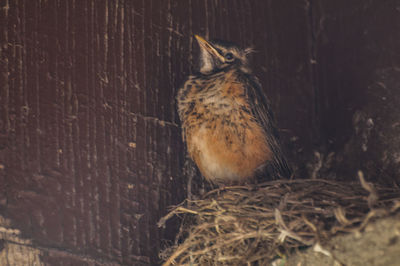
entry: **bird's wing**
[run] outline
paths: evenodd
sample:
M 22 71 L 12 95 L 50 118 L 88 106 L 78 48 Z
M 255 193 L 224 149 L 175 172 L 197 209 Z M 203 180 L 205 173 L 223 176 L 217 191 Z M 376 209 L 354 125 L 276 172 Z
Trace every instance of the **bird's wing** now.
M 267 136 L 268 143 L 273 154 L 274 158 L 269 167 L 267 166 L 267 173 L 273 176 L 279 175 L 282 177 L 290 178 L 291 174 L 291 169 L 282 151 L 279 141 L 278 131 L 275 122 L 272 112 L 270 109 L 267 99 L 262 90 L 261 84 L 259 83 L 258 79 L 249 75 L 245 74 L 242 78 L 243 78 L 244 84 L 246 84 L 245 92 L 253 115 L 264 130 Z

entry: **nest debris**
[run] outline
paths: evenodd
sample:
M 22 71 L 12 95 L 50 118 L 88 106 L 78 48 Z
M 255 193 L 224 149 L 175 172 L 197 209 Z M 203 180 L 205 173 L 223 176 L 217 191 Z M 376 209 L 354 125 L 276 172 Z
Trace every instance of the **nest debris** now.
M 382 187 L 374 186 L 364 180 L 362 173 L 359 173 L 360 183 L 348 183 L 318 179 L 278 180 L 260 184 L 255 187 L 243 186 L 236 186 L 213 190 L 204 195 L 202 199 L 194 200 L 186 200 L 160 220 L 159 226 L 164 226 L 167 220 L 174 216 L 183 216 L 183 222 L 175 244 L 166 248 L 161 252 L 160 256 L 164 261 L 164 265 L 265 265 L 271 262 L 274 258 L 281 257 L 300 247 L 312 246 L 321 248 L 321 244 L 341 232 L 349 232 L 363 229 L 371 218 L 390 215 L 400 209 L 400 189 L 395 187 Z

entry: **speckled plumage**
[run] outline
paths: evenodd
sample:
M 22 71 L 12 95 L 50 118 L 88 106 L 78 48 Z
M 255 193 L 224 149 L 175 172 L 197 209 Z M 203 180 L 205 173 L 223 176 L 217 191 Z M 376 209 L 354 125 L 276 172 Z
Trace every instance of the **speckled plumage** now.
M 257 79 L 251 74 L 247 64 L 246 56 L 249 51 L 239 49 L 236 45 L 217 42 L 208 42 L 197 36 L 201 48 L 200 73 L 189 76 L 182 88 L 179 89 L 177 97 L 178 111 L 182 126 L 183 137 L 190 155 L 205 178 L 213 183 L 224 185 L 249 182 L 258 174 L 264 173 L 272 178 L 290 176 L 290 170 L 280 149 L 272 116 L 265 97 Z M 234 60 L 225 60 L 231 58 L 233 55 Z

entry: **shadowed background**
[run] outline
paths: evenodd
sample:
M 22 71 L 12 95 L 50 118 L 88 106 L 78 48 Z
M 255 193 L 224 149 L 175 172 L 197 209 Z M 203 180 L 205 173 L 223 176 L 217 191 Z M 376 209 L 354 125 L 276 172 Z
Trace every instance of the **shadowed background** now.
M 280 128 L 285 150 L 296 169 L 299 177 L 321 177 L 354 180 L 357 169 L 362 169 L 369 181 L 399 184 L 400 154 L 400 5 L 397 0 L 321 1 L 290 1 L 190 0 L 186 1 L 158 0 L 125 1 L 63 0 L 40 1 L 0 0 L 0 225 L 3 229 L 0 246 L 0 258 L 12 256 L 8 243 L 39 249 L 40 256 L 30 261 L 52 265 L 145 265 L 158 263 L 157 253 L 162 245 L 161 239 L 173 239 L 177 225 L 169 224 L 166 229 L 157 230 L 156 223 L 170 205 L 178 203 L 186 197 L 188 177 L 199 178 L 198 173 L 187 170 L 174 99 L 177 88 L 195 67 L 198 50 L 193 34 L 233 41 L 242 46 L 253 46 L 256 51 L 252 57 L 253 68 L 269 98 Z M 29 244 L 9 240 L 13 230 L 19 230 L 19 239 L 29 239 Z

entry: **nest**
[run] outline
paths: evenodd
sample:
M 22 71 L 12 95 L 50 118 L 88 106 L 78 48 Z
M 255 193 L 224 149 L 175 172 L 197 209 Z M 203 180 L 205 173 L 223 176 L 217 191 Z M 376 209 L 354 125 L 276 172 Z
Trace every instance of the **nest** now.
M 275 258 L 283 256 L 298 248 L 314 245 L 319 247 L 333 236 L 341 232 L 348 232 L 362 229 L 373 217 L 389 215 L 400 208 L 400 193 L 399 188 L 373 186 L 365 181 L 360 173 L 360 183 L 348 183 L 316 179 L 278 180 L 260 184 L 255 187 L 241 186 L 228 187 L 211 191 L 198 200 L 186 200 L 159 221 L 159 226 L 163 226 L 167 220 L 174 216 L 180 216 L 184 217 L 179 235 L 175 244 L 162 251 L 160 257 L 165 261 L 165 265 L 265 265 Z

